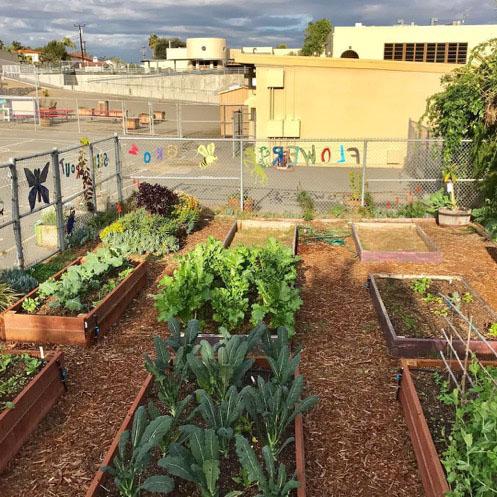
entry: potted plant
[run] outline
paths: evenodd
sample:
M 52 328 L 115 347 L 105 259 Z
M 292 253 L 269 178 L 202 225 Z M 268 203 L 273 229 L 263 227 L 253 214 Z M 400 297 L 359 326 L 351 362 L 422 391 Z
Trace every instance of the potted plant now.
M 44 247 L 53 248 L 58 246 L 57 223 L 55 208 L 47 208 L 41 215 L 40 219 L 35 223 L 34 228 L 36 244 L 39 246 Z
M 463 226 L 469 224 L 471 219 L 471 209 L 462 209 L 458 206 L 455 193 L 455 185 L 458 180 L 456 169 L 456 165 L 452 164 L 445 169 L 442 173 L 442 178 L 446 186 L 446 189 L 450 199 L 450 205 L 447 207 L 443 207 L 438 210 L 438 223 L 442 226 Z

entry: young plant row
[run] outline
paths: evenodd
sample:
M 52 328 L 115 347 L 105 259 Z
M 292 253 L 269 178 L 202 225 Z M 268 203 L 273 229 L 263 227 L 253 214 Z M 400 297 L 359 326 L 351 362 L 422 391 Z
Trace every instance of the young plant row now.
M 296 264 L 299 258 L 292 254 L 291 249 L 270 238 L 264 247 L 251 247 L 241 246 L 225 249 L 222 243 L 210 237 L 205 243 L 198 244 L 195 249 L 179 258 L 179 264 L 172 277 L 166 275 L 159 285 L 163 288 L 156 297 L 156 304 L 159 314 L 159 321 L 166 321 L 176 316 L 184 323 L 193 318 L 201 320 L 203 324 L 214 324 L 220 327 L 221 332 L 227 331 L 231 333 L 250 323 L 255 326 L 264 321 L 272 330 L 284 325 L 289 331 L 290 335 L 294 335 L 295 314 L 302 302 L 296 287 L 297 271 Z
M 21 391 L 29 381 L 40 369 L 44 365 L 44 360 L 25 354 L 11 354 L 0 352 L 0 414 L 3 409 L 11 409 L 16 407 L 12 401 Z
M 491 497 L 497 495 L 497 387 L 497 368 L 489 367 L 483 368 L 478 362 L 472 362 L 468 368 L 473 384 L 463 394 L 456 388 L 450 390 L 448 382 L 441 382 L 441 391 L 440 400 L 444 403 L 453 407 L 455 411 L 454 424 L 447 438 L 448 446 L 442 456 L 442 462 L 447 475 L 447 480 L 451 488 L 448 497 L 466 497 L 470 496 Z
M 154 389 L 147 405 L 140 406 L 134 416 L 131 431 L 125 431 L 121 436 L 117 453 L 110 466 L 103 468 L 113 476 L 116 494 L 122 497 L 139 497 L 143 492 L 170 493 L 176 487 L 176 496 L 192 495 L 196 488 L 202 497 L 236 497 L 255 486 L 261 497 L 287 497 L 299 484 L 291 470 L 278 460 L 284 451 L 288 451 L 295 439 L 289 435 L 295 418 L 313 408 L 318 400 L 316 396 L 301 398 L 304 386 L 303 376 L 295 376 L 301 354 L 292 355 L 289 348 L 288 333 L 283 327 L 278 330 L 278 340 L 271 341 L 267 328 L 262 325 L 256 328 L 246 337 L 234 336 L 220 342 L 213 348 L 206 340 L 195 346 L 201 323 L 191 319 L 183 331 L 177 319 L 169 323 L 170 337 L 166 340 L 155 337 L 156 358 L 146 357 L 145 367 L 154 376 Z M 257 347 L 263 350 L 270 369 L 257 376 L 257 365 L 249 354 Z
M 50 278 L 40 285 L 35 298 L 26 298 L 22 304 L 23 310 L 29 313 L 36 313 L 45 303 L 51 311 L 66 313 L 77 313 L 91 309 L 133 271 L 134 267 L 129 259 L 117 248 L 103 248 L 86 254 L 81 264 L 76 264 L 69 267 L 58 280 Z

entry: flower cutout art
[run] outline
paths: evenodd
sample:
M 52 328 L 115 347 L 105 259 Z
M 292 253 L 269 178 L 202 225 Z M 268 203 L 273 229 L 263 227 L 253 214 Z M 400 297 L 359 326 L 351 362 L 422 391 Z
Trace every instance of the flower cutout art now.
M 32 171 L 24 167 L 25 174 L 30 190 L 28 195 L 28 199 L 31 211 L 33 210 L 37 202 L 35 201 L 49 203 L 49 191 L 47 187 L 42 184 L 46 182 L 50 163 L 48 161 L 40 172 L 40 168 L 37 168 Z

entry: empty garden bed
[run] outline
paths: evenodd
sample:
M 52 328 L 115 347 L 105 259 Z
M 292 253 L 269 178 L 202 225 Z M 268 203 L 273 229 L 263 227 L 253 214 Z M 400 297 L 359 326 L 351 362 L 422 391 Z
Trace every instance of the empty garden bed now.
M 439 263 L 443 260 L 441 253 L 436 246 L 419 226 L 413 223 L 391 222 L 387 223 L 375 222 L 352 223 L 352 233 L 357 252 L 361 260 L 365 262 L 382 262 L 390 261 L 424 263 Z
M 374 274 L 369 276 L 369 286 L 374 305 L 391 354 L 398 357 L 430 357 L 448 349 L 448 341 L 444 333 L 453 340 L 451 345 L 459 352 L 464 352 L 470 329 L 469 346 L 470 350 L 482 356 L 492 356 L 497 349 L 497 314 L 463 278 L 455 276 Z
M 233 224 L 224 242 L 225 247 L 231 246 L 233 247 L 241 245 L 252 246 L 264 246 L 269 238 L 273 238 L 279 241 L 280 243 L 289 247 L 293 250 L 294 256 L 297 252 L 298 234 L 297 224 L 283 221 L 261 220 L 236 220 Z

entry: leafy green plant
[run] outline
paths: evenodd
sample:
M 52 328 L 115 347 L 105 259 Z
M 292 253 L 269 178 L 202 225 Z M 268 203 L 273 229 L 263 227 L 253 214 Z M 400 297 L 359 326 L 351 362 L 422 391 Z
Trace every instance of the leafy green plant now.
M 233 336 L 215 348 L 206 341 L 202 340 L 200 345 L 199 354 L 190 353 L 187 357 L 188 364 L 190 369 L 193 373 L 200 388 L 219 400 L 224 399 L 230 386 L 235 386 L 240 387 L 244 376 L 254 363 L 254 359 L 247 359 L 247 355 L 250 350 L 251 341 L 239 336 Z
M 431 279 L 427 277 L 421 277 L 423 278 L 418 278 L 413 281 L 411 285 L 412 290 L 417 293 L 421 295 L 425 295 L 431 285 Z
M 20 269 L 5 269 L 0 272 L 0 282 L 7 284 L 13 291 L 20 295 L 28 294 L 30 291 L 38 286 L 38 281 L 25 271 Z
M 200 332 L 200 324 L 198 320 L 190 320 L 187 324 L 183 331 L 178 320 L 173 318 L 168 321 L 169 336 L 166 341 L 166 345 L 174 350 L 174 369 L 184 376 L 188 376 L 188 367 L 187 356 L 191 353 L 196 353 L 199 347 L 196 343 L 197 338 Z
M 291 491 L 299 487 L 299 482 L 292 477 L 288 478 L 287 472 L 285 466 L 281 463 L 276 471 L 275 460 L 270 448 L 267 446 L 263 447 L 262 454 L 265 466 L 265 472 L 260 463 L 253 449 L 245 438 L 240 435 L 236 435 L 236 451 L 241 464 L 247 475 L 248 482 L 252 483 L 256 483 L 260 492 L 257 497 L 288 497 Z
M 66 235 L 65 239 L 67 247 L 77 248 L 82 246 L 95 239 L 97 235 L 95 230 L 90 227 L 86 225 L 81 225 L 83 226 L 76 227 L 70 234 Z
M 88 253 L 81 264 L 69 267 L 60 278 L 59 280 L 49 279 L 39 285 L 38 296 L 40 305 L 45 300 L 50 298 L 49 306 L 56 309 L 62 308 L 70 312 L 78 312 L 89 306 L 81 303 L 81 298 L 90 292 L 98 289 L 101 285 L 101 280 L 112 270 L 125 266 L 128 262 L 119 250 L 103 248 L 96 251 Z
M 451 203 L 450 198 L 446 195 L 445 190 L 442 188 L 436 192 L 432 194 L 425 199 L 424 202 L 427 212 L 431 214 L 436 214 L 440 208 L 450 207 Z
M 202 497 L 219 497 L 219 486 L 218 482 L 220 475 L 219 448 L 219 440 L 213 429 L 208 429 L 204 430 L 195 426 L 183 426 L 182 431 L 188 435 L 188 449 L 179 444 L 172 444 L 169 449 L 169 455 L 160 459 L 158 463 L 160 467 L 165 468 L 170 474 L 185 480 L 195 483 L 199 489 Z
M 465 292 L 462 296 L 462 300 L 465 304 L 469 304 L 473 303 L 474 299 L 474 296 L 469 292 Z
M 186 372 L 179 361 L 172 366 L 173 362 L 167 346 L 167 341 L 159 337 L 155 337 L 154 342 L 156 356 L 154 361 L 147 354 L 145 357 L 145 369 L 154 376 L 154 380 L 158 390 L 158 397 L 167 408 L 170 414 L 174 418 L 178 418 L 191 400 L 191 395 L 180 400 L 180 391 L 186 376 Z
M 149 213 L 167 217 L 181 200 L 175 192 L 164 186 L 157 184 L 153 185 L 143 181 L 139 186 L 138 193 L 136 198 L 138 207 L 144 207 Z
M 288 385 L 293 379 L 301 358 L 300 352 L 292 356 L 289 343 L 288 331 L 283 327 L 279 327 L 277 333 L 277 339 L 272 341 L 270 334 L 266 331 L 262 336 L 262 347 L 272 371 L 271 381 L 275 382 L 281 385 Z
M 304 190 L 300 190 L 297 195 L 297 201 L 302 211 L 304 221 L 311 221 L 315 216 L 315 208 L 314 201 L 309 193 Z
M 489 327 L 487 332 L 490 336 L 494 337 L 497 337 L 497 323 L 492 323 Z
M 282 440 L 286 429 L 298 414 L 302 414 L 310 410 L 317 404 L 318 400 L 317 396 L 311 396 L 301 401 L 301 395 L 303 391 L 303 377 L 298 375 L 288 387 L 271 382 L 266 382 L 260 375 L 257 379 L 257 386 L 247 386 L 242 391 L 245 402 L 245 407 L 251 418 L 258 427 L 266 441 L 274 457 L 276 457 L 286 445 L 293 441 L 292 437 Z
M 219 438 L 220 452 L 226 457 L 228 453 L 230 441 L 234 438 L 236 425 L 244 411 L 243 398 L 233 384 L 227 391 L 225 396 L 220 402 L 216 402 L 205 390 L 197 390 L 196 395 L 198 406 L 195 412 L 201 415 L 205 422 L 208 428 L 213 429 Z
M 397 210 L 397 216 L 401 217 L 412 218 L 419 218 L 424 217 L 427 211 L 425 204 L 421 201 L 414 201 L 401 206 Z
M 447 383 L 441 391 L 441 401 L 454 407 L 455 411 L 455 420 L 448 438 L 448 446 L 442 457 L 442 462 L 447 474 L 447 480 L 451 488 L 448 497 L 465 497 L 471 495 L 485 497 L 491 497 L 497 493 L 497 483 L 495 479 L 497 472 L 497 460 L 495 456 L 497 449 L 497 398 L 495 394 L 495 382 L 497 378 L 497 368 L 488 367 L 485 372 L 477 362 L 473 361 L 469 367 L 469 372 L 475 384 L 467 389 L 464 394 L 460 394 L 456 388 L 452 391 L 448 390 Z
M 138 497 L 141 491 L 148 491 L 167 494 L 174 489 L 174 481 L 166 475 L 154 475 L 141 482 L 141 477 L 150 460 L 151 451 L 160 444 L 162 438 L 166 436 L 172 426 L 172 418 L 165 416 L 160 416 L 150 421 L 145 407 L 140 405 L 134 416 L 131 432 L 127 430 L 122 433 L 118 446 L 118 451 L 112 462 L 112 466 L 106 466 L 101 469 L 107 472 L 113 476 L 116 487 L 122 497 Z
M 51 207 L 47 207 L 49 208 L 43 210 L 41 214 L 39 223 L 42 225 L 47 225 L 56 226 L 57 224 L 57 220 L 55 208 Z
M 248 320 L 249 311 L 252 324 L 256 325 L 264 321 L 274 328 L 284 324 L 293 334 L 295 312 L 301 305 L 299 290 L 295 287 L 297 258 L 293 256 L 290 249 L 280 244 L 274 239 L 269 239 L 264 247 L 249 247 L 241 246 L 231 249 L 224 249 L 220 241 L 209 238 L 205 243 L 197 245 L 193 251 L 180 257 L 178 266 L 173 275 L 164 277 L 160 283 L 161 291 L 156 297 L 156 304 L 159 314 L 159 320 L 164 321 L 176 316 L 184 322 L 192 318 L 211 319 L 230 332 Z
M 22 302 L 22 309 L 27 312 L 27 313 L 32 314 L 36 312 L 40 304 L 40 299 L 36 298 L 32 298 L 28 297 Z
M 362 187 L 362 173 L 358 171 L 350 171 L 348 177 L 349 175 L 349 186 L 351 193 L 351 199 L 356 202 L 360 201 L 361 197 Z

